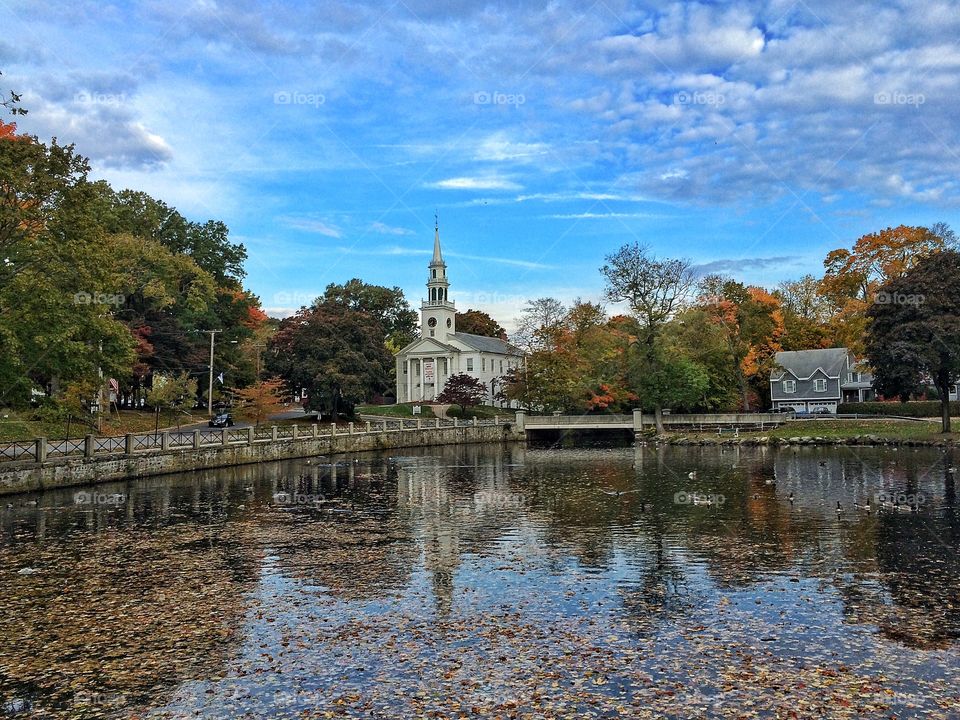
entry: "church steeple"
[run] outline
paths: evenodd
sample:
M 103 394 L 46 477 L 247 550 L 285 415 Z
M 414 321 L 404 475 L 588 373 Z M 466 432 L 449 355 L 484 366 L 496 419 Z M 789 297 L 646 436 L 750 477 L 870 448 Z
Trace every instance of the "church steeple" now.
M 421 305 L 421 331 L 423 336 L 434 337 L 441 339 L 455 332 L 455 307 L 448 297 L 449 284 L 446 274 L 446 265 L 442 257 L 438 221 L 435 215 L 435 229 L 433 255 L 428 267 L 427 298 Z

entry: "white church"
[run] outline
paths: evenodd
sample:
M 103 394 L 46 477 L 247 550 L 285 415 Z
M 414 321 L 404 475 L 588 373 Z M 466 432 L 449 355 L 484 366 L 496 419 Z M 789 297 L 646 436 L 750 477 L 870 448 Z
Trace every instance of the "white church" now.
M 442 391 L 450 376 L 462 373 L 475 377 L 487 386 L 487 397 L 484 404 L 506 405 L 493 399 L 502 388 L 505 374 L 522 363 L 522 354 L 517 348 L 498 338 L 480 336 L 456 331 L 456 306 L 448 297 L 449 284 L 441 251 L 438 226 L 435 226 L 433 257 L 428 266 L 427 297 L 421 304 L 421 337 L 400 350 L 396 355 L 397 382 L 396 395 L 398 403 L 433 401 Z

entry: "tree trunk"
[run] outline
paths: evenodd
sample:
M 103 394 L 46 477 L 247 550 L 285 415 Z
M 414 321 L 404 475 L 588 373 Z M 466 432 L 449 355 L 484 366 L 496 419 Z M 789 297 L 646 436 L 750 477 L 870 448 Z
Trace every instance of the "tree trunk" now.
M 939 379 L 936 385 L 940 397 L 942 426 L 942 433 L 951 433 L 951 423 L 949 403 L 949 394 L 950 384 L 944 379 Z
M 655 422 L 658 435 L 659 434 L 664 434 L 665 433 L 662 417 L 662 410 L 661 406 L 658 402 L 655 406 Z

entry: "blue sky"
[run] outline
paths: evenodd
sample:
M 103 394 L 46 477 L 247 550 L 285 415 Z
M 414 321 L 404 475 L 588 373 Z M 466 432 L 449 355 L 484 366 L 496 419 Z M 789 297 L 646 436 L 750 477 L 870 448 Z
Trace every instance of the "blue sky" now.
M 21 130 L 74 143 L 113 187 L 145 190 L 195 219 L 222 218 L 249 250 L 247 283 L 271 313 L 283 316 L 333 283 L 353 278 L 403 288 L 415 306 L 422 297 L 436 209 L 456 305 L 485 309 L 507 326 L 526 300 L 550 294 L 563 300 L 601 298 L 603 256 L 638 239 L 660 256 L 680 256 L 748 282 L 768 285 L 820 269 L 825 252 L 889 225 L 947 222 L 959 229 L 956 180 L 960 166 L 960 14 L 954 4 L 932 0 L 872 4 L 810 0 L 731 3 L 576 1 L 483 3 L 427 0 L 321 3 L 185 0 L 181 2 L 7 2 L 0 4 L 0 88 L 19 91 L 30 114 L 18 121 Z

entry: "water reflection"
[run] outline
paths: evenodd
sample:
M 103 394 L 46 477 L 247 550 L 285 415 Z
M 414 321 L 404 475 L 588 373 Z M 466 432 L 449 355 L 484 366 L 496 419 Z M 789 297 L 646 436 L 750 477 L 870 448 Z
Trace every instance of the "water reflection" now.
M 5 592 L 0 625 L 0 699 L 7 717 L 125 717 L 152 711 L 158 717 L 300 716 L 305 710 L 383 717 L 470 712 L 677 716 L 723 716 L 747 705 L 774 714 L 817 701 L 908 717 L 946 717 L 959 707 L 957 676 L 960 624 L 960 539 L 951 453 L 936 451 L 793 448 L 577 448 L 465 446 L 334 460 L 292 461 L 17 497 L 0 515 L 0 579 Z M 891 507 L 883 498 L 913 497 L 913 508 Z

